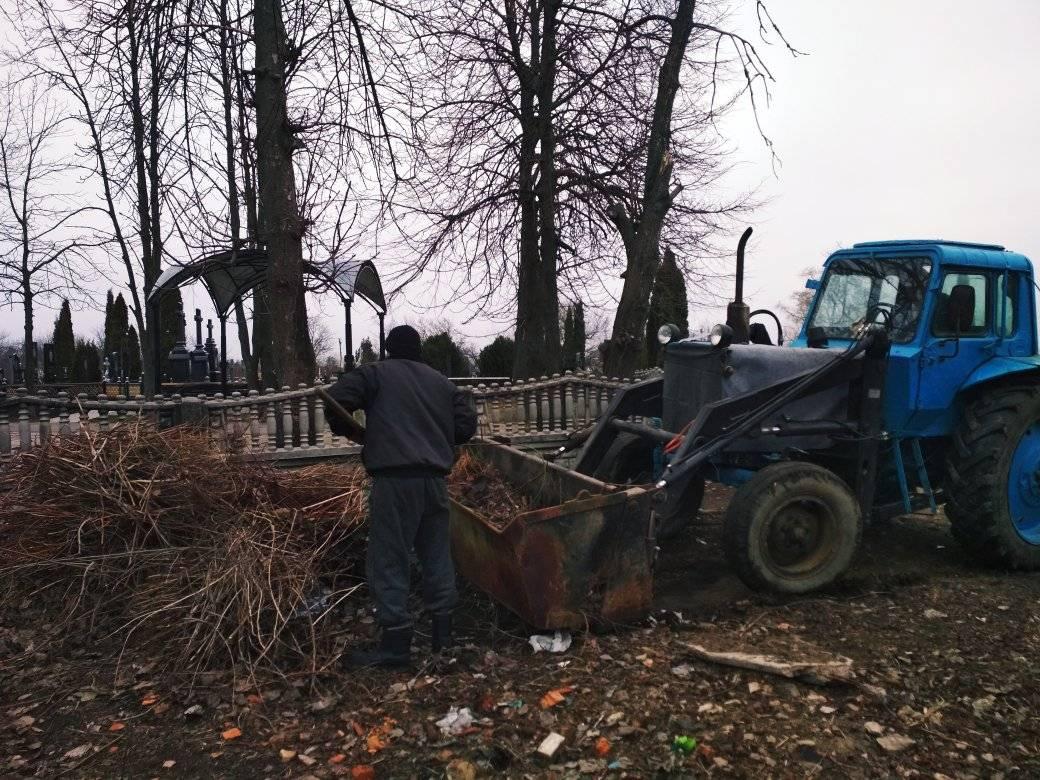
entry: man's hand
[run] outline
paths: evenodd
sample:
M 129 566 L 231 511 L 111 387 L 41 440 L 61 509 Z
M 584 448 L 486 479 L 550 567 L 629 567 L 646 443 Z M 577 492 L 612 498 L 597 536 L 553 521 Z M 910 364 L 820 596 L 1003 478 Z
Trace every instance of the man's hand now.
M 345 434 L 351 440 L 359 444 L 364 444 L 365 438 L 365 428 L 356 421 L 352 414 L 348 411 L 323 388 L 319 386 L 316 390 L 317 395 L 324 401 L 327 410 L 336 415 L 342 427 L 346 429 Z

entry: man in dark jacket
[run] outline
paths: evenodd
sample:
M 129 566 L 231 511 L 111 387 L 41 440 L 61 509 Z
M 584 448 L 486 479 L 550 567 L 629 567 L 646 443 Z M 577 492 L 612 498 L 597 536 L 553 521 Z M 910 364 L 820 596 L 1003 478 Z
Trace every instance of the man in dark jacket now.
M 421 362 L 420 335 L 408 325 L 392 328 L 384 343 L 390 359 L 362 366 L 344 375 L 329 390 L 329 394 L 350 412 L 362 408 L 367 416 L 363 462 L 372 479 L 366 573 L 381 632 L 380 644 L 372 651 L 353 651 L 347 662 L 352 666 L 401 666 L 409 664 L 413 622 L 407 606 L 410 580 L 410 554 L 414 546 L 422 571 L 424 601 L 432 616 L 432 644 L 435 652 L 451 643 L 451 614 L 456 602 L 455 573 L 450 551 L 448 490 L 445 478 L 453 466 L 455 445 L 466 443 L 476 432 L 477 418 L 470 398 L 440 373 Z M 335 434 L 348 434 L 329 409 L 329 424 Z

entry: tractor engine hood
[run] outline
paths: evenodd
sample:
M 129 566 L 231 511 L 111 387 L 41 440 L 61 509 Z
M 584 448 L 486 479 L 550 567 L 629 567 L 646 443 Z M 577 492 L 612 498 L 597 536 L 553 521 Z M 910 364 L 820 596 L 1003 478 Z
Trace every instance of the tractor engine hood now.
M 666 430 L 679 431 L 696 416 L 705 404 L 738 396 L 818 367 L 835 359 L 835 353 L 829 350 L 792 348 L 750 344 L 735 344 L 723 350 L 700 341 L 680 341 L 666 346 L 663 391 L 662 425 Z M 829 420 L 844 421 L 848 419 L 848 387 L 842 386 L 827 389 L 801 397 L 784 406 L 773 418 L 803 421 Z M 776 438 L 778 448 L 795 447 L 807 449 L 827 448 L 831 443 L 827 436 L 815 436 Z M 760 439 L 757 445 L 748 445 L 749 449 L 761 449 L 762 443 Z M 741 450 L 739 443 L 730 449 Z M 764 420 L 762 425 L 767 426 L 771 420 Z

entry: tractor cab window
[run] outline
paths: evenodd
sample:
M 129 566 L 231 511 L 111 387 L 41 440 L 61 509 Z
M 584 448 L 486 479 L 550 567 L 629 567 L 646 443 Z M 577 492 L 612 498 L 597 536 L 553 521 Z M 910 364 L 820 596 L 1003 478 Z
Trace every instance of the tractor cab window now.
M 878 259 L 874 258 L 843 258 L 834 261 L 829 265 L 809 327 L 821 327 L 828 338 L 845 339 L 855 338 L 864 325 L 877 323 L 887 326 L 893 342 L 908 342 L 914 337 L 924 298 L 931 267 L 930 261 L 920 258 Z
M 956 336 L 968 338 L 984 336 L 988 333 L 989 311 L 989 275 L 984 273 L 950 272 L 944 276 L 942 286 L 935 307 L 932 323 L 932 332 L 934 336 L 951 338 Z M 958 331 L 948 314 L 947 304 L 953 289 L 958 286 L 966 286 L 973 289 L 975 302 L 974 313 L 971 323 Z

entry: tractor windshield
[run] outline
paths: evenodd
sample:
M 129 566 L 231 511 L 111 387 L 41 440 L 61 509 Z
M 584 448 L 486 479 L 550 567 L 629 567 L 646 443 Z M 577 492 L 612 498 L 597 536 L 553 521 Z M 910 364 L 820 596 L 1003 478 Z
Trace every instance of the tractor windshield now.
M 932 264 L 924 258 L 893 258 L 887 259 L 865 258 L 841 258 L 830 263 L 809 327 L 821 327 L 827 337 L 843 339 L 855 338 L 859 329 L 866 324 L 878 323 L 888 326 L 892 342 L 908 342 L 914 337 Z

